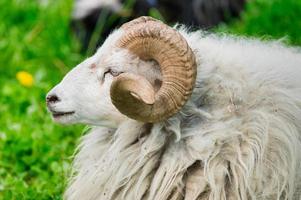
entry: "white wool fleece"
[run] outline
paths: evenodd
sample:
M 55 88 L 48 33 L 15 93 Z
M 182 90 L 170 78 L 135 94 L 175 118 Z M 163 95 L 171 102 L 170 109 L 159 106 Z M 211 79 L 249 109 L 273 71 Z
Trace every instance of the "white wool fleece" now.
M 95 126 L 83 137 L 74 161 L 72 177 L 64 197 L 69 200 L 168 200 L 172 199 L 183 200 L 279 200 L 299 200 L 301 196 L 300 159 L 301 151 L 301 49 L 287 47 L 278 42 L 264 42 L 256 40 L 222 35 L 207 34 L 200 31 L 190 33 L 182 27 L 177 27 L 186 40 L 197 57 L 197 81 L 192 96 L 178 114 L 162 123 L 144 124 L 120 115 L 117 123 L 113 126 Z M 122 53 L 114 60 L 122 60 L 121 56 L 129 56 L 129 53 Z M 145 62 L 143 66 L 155 64 Z M 139 67 L 142 61 L 136 62 Z

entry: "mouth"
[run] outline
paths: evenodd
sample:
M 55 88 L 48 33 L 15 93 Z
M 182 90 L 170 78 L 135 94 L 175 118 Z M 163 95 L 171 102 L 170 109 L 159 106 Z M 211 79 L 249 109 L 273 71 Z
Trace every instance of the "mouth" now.
M 53 110 L 52 115 L 54 118 L 59 118 L 67 116 L 70 116 L 74 114 L 75 112 L 76 111 L 66 112 L 58 112 L 54 111 Z

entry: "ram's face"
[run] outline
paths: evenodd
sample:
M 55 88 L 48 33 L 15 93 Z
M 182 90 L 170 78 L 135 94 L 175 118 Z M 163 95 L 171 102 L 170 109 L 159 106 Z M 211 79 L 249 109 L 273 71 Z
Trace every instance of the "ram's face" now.
M 74 68 L 65 76 L 61 82 L 57 85 L 47 94 L 46 99 L 48 109 L 51 113 L 54 121 L 65 124 L 82 123 L 92 125 L 99 125 L 111 127 L 116 127 L 119 123 L 128 118 L 119 112 L 112 103 L 110 95 L 110 90 L 113 80 L 121 74 L 126 72 L 128 73 L 141 75 L 147 78 L 149 82 L 153 83 L 161 78 L 160 69 L 156 62 L 151 61 L 147 62 L 141 60 L 126 50 L 114 47 L 114 43 L 120 36 L 120 31 L 113 33 L 99 49 L 96 54 L 84 61 Z
M 119 75 L 123 69 L 123 65 L 120 63 L 126 63 L 126 56 L 123 55 L 127 52 L 123 52 L 113 51 L 109 44 L 104 44 L 95 55 L 87 59 L 78 65 L 65 76 L 62 81 L 51 90 L 47 95 L 46 100 L 48 108 L 52 115 L 53 119 L 57 122 L 66 124 L 73 123 L 82 123 L 96 125 L 102 125 L 112 127 L 116 127 L 120 122 L 126 118 L 126 117 L 119 112 L 113 105 L 110 98 L 110 87 L 114 77 Z M 112 37 L 110 42 L 114 42 Z M 136 65 L 133 65 L 133 69 L 135 69 Z
M 112 104 L 110 99 L 109 90 L 115 71 L 108 68 L 99 66 L 93 59 L 93 56 L 77 66 L 65 76 L 63 80 L 49 92 L 46 98 L 49 111 L 51 112 L 54 120 L 61 123 L 76 123 L 99 124 L 109 126 L 117 126 L 115 125 L 125 117 L 119 113 Z

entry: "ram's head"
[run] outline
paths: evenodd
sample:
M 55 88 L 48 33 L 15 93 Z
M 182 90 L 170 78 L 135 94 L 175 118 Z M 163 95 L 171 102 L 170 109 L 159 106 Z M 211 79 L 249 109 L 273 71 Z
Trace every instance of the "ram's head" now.
M 192 92 L 196 76 L 196 66 L 194 54 L 183 37 L 174 29 L 157 20 L 147 17 L 142 17 L 125 24 L 118 30 L 112 33 L 105 42 L 99 49 L 96 54 L 82 62 L 66 75 L 62 81 L 49 92 L 46 98 L 48 107 L 52 114 L 54 120 L 63 123 L 83 123 L 115 127 L 128 117 L 143 122 L 155 122 L 164 120 L 178 112 L 187 100 Z

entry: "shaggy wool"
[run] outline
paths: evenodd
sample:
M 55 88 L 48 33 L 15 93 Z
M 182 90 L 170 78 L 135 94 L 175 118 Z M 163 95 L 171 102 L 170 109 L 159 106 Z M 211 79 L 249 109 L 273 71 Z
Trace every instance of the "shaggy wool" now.
M 198 67 L 197 82 L 191 98 L 177 115 L 163 122 L 154 124 L 144 124 L 130 119 L 124 122 L 116 129 L 101 127 L 94 127 L 83 137 L 74 161 L 72 177 L 64 198 L 71 200 L 171 200 L 256 200 L 282 200 L 289 199 L 299 200 L 301 195 L 301 163 L 301 53 L 300 49 L 286 47 L 279 42 L 266 42 L 250 39 L 233 37 L 228 35 L 217 35 L 209 34 L 199 31 L 190 33 L 182 27 L 177 27 L 195 53 Z

